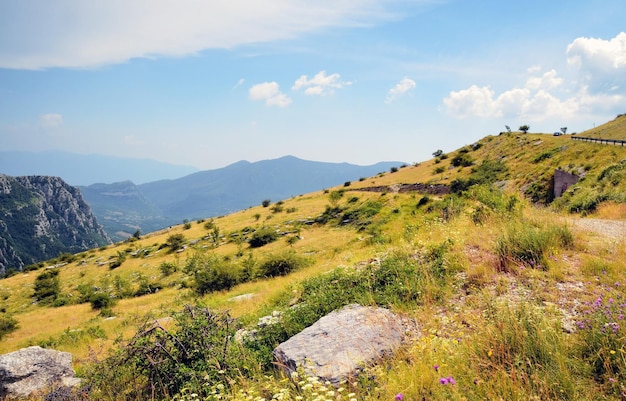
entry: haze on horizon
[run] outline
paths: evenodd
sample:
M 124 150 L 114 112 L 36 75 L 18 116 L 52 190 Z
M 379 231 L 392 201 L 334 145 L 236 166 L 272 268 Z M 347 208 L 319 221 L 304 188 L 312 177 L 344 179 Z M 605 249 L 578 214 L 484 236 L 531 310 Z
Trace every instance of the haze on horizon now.
M 568 126 L 568 132 L 581 132 L 626 112 L 626 35 L 623 22 L 626 3 L 618 0 L 551 2 L 535 0 L 523 2 L 443 0 L 321 0 L 313 3 L 302 0 L 282 0 L 269 4 L 243 0 L 224 2 L 145 0 L 96 0 L 87 2 L 26 0 L 0 3 L 0 150 L 44 151 L 53 149 L 77 153 L 151 159 L 203 169 L 219 168 L 240 160 L 257 161 L 293 155 L 302 159 L 368 165 L 387 160 L 419 161 L 427 159 L 435 149 L 451 150 L 511 127 L 529 124 L 532 132 L 552 132 Z

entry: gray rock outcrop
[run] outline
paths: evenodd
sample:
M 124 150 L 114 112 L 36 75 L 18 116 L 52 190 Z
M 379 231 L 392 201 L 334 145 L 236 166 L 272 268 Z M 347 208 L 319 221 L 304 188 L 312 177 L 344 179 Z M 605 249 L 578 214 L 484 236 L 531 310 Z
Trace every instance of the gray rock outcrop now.
M 28 397 L 32 394 L 46 390 L 53 386 L 73 387 L 80 383 L 80 379 L 76 378 L 72 365 L 72 357 L 70 353 L 46 349 L 36 346 L 32 346 L 11 353 L 0 355 L 0 399 L 15 399 Z
M 353 376 L 366 365 L 371 364 L 382 357 L 392 354 L 402 343 L 405 337 L 405 330 L 401 318 L 387 309 L 376 307 L 366 307 L 358 305 L 349 305 L 323 317 L 311 326 L 279 345 L 274 351 L 275 358 L 288 374 L 302 367 L 307 375 L 318 377 L 324 381 L 329 381 L 336 386 L 343 380 Z
M 110 243 L 110 239 L 98 222 L 78 189 L 69 185 L 59 177 L 36 176 L 12 177 L 0 174 L 0 275 L 10 268 L 19 271 L 26 265 L 56 257 L 63 253 L 76 253 Z

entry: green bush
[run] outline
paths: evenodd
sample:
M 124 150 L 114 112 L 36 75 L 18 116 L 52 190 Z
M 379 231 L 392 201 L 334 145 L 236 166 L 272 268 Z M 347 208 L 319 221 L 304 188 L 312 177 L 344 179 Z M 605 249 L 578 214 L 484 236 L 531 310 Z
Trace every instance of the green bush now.
M 278 236 L 277 231 L 269 227 L 262 227 L 254 232 L 251 237 L 249 241 L 250 247 L 255 248 L 261 247 L 277 240 Z
M 10 315 L 0 314 L 0 340 L 6 335 L 14 331 L 18 328 L 18 321 L 11 316 Z
M 173 234 L 168 237 L 166 241 L 166 245 L 170 248 L 171 251 L 175 251 L 183 247 L 185 240 L 185 238 L 183 234 Z
M 111 270 L 116 269 L 116 268 L 121 266 L 126 259 L 126 255 L 124 252 L 118 251 L 116 257 L 109 263 L 109 267 Z
M 288 251 L 277 255 L 271 255 L 259 265 L 257 274 L 261 277 L 270 277 L 283 276 L 288 274 L 307 265 L 307 260 L 304 258 L 298 255 L 293 251 Z
M 218 384 L 227 388 L 243 376 L 251 377 L 255 375 L 258 364 L 251 360 L 241 345 L 233 341 L 235 333 L 239 327 L 227 313 L 215 313 L 203 307 L 187 305 L 182 312 L 174 313 L 174 327 L 166 328 L 153 321 L 140 328 L 135 336 L 124 346 L 101 363 L 87 367 L 84 374 L 88 385 L 92 388 L 91 397 L 97 399 L 136 400 L 169 399 L 183 391 L 196 394 L 199 399 L 210 399 L 212 387 Z
M 171 262 L 163 262 L 159 265 L 159 269 L 162 275 L 167 277 L 177 271 L 177 265 Z
M 472 166 L 474 162 L 471 156 L 465 152 L 459 152 L 456 156 L 451 159 L 451 165 L 455 167 L 465 167 Z
M 60 294 L 60 281 L 58 276 L 59 272 L 57 269 L 47 269 L 35 278 L 33 298 L 37 301 L 43 304 L 52 304 Z
M 185 267 L 185 272 L 193 275 L 195 281 L 194 290 L 199 295 L 203 295 L 215 291 L 228 290 L 240 282 L 241 272 L 241 268 L 237 265 L 213 253 L 205 254 L 198 253 L 188 260 Z
M 89 301 L 93 310 L 99 310 L 112 307 L 115 303 L 115 300 L 108 294 L 101 292 L 95 292 L 90 296 Z

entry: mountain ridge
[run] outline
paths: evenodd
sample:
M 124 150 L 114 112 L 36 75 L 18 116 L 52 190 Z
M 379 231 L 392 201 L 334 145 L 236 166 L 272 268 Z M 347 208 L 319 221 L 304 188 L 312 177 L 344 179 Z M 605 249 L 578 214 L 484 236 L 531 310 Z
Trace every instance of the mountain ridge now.
M 183 221 L 223 215 L 259 204 L 265 199 L 279 200 L 341 184 L 349 181 L 376 174 L 402 164 L 402 162 L 382 162 L 368 166 L 360 166 L 347 163 L 334 163 L 310 161 L 291 156 L 284 156 L 277 159 L 269 159 L 256 162 L 240 161 L 219 169 L 200 171 L 175 179 L 166 179 L 138 185 L 131 183 L 95 184 L 80 187 L 85 198 L 92 207 L 99 220 L 114 240 L 121 240 L 130 236 L 137 228 L 142 232 L 151 232 Z M 123 200 L 129 208 L 126 214 L 115 204 Z M 123 186 L 122 192 L 114 193 Z
M 69 185 L 58 177 L 42 176 L 23 176 L 13 177 L 0 174 L 0 275 L 10 268 L 21 270 L 24 266 L 55 257 L 62 253 L 74 253 L 111 243 L 110 238 L 98 223 L 89 206 L 84 200 L 79 190 Z

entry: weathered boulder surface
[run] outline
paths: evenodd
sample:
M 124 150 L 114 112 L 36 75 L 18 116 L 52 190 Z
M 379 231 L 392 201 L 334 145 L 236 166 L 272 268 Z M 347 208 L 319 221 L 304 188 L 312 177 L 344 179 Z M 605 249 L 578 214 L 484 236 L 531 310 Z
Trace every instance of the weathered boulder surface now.
M 279 345 L 274 351 L 275 358 L 288 374 L 301 367 L 308 376 L 314 376 L 337 385 L 344 379 L 354 376 L 365 365 L 371 364 L 380 358 L 392 354 L 402 343 L 405 337 L 405 330 L 401 318 L 387 309 L 376 307 L 369 307 L 353 304 L 324 316 L 311 326 Z
M 71 387 L 80 384 L 80 379 L 76 378 L 72 365 L 72 357 L 70 353 L 46 349 L 36 346 L 32 346 L 0 356 L 0 399 L 9 399 L 24 398 L 34 393 L 46 390 L 55 385 Z

